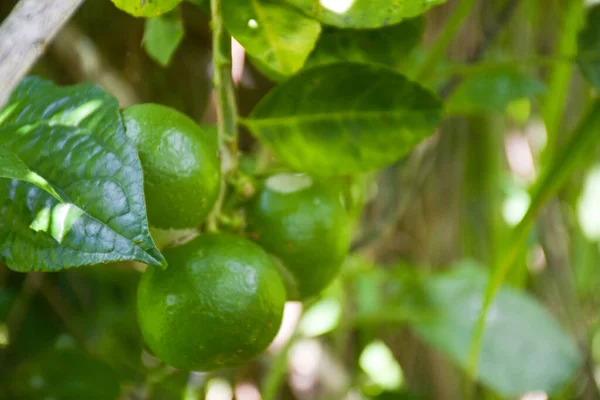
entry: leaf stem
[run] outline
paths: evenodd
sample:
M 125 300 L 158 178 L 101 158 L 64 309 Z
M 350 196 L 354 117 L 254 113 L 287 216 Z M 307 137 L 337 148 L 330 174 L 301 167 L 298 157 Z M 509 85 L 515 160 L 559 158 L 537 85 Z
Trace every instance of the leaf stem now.
M 448 48 L 462 26 L 464 21 L 473 7 L 476 0 L 461 0 L 450 17 L 448 21 L 438 36 L 438 38 L 429 51 L 424 61 L 416 75 L 416 80 L 420 82 L 428 80 L 435 70 L 440 61 L 444 58 Z
M 553 65 L 550 74 L 550 83 L 548 93 L 545 100 L 543 111 L 543 117 L 546 124 L 547 136 L 547 144 L 544 152 L 542 155 L 543 161 L 548 162 L 552 160 L 557 144 L 557 133 L 560 128 L 571 80 L 573 65 L 569 63 L 558 63 Z M 567 5 L 566 13 L 555 53 L 574 57 L 577 53 L 577 36 L 583 15 L 584 4 L 584 0 L 576 0 L 565 3 L 569 5 Z
M 271 364 L 269 371 L 264 380 L 261 392 L 263 400 L 275 400 L 280 389 L 282 381 L 287 373 L 287 367 L 288 357 L 291 349 L 301 336 L 297 333 L 295 333 L 287 342 L 284 347 L 274 358 Z
M 594 133 L 600 120 L 597 116 L 600 102 L 596 102 L 583 122 L 562 151 L 555 156 L 557 132 L 560 128 L 560 123 L 570 81 L 572 65 L 568 63 L 559 63 L 554 66 L 551 76 L 551 84 L 544 110 L 544 116 L 548 133 L 548 142 L 545 157 L 545 171 L 533 189 L 532 202 L 526 214 L 511 235 L 507 250 L 495 266 L 488 284 L 471 343 L 468 356 L 467 373 L 468 377 L 475 380 L 478 368 L 480 351 L 485 331 L 487 312 L 524 246 L 536 218 L 545 202 L 555 195 L 567 178 L 595 146 L 596 140 Z M 576 57 L 576 37 L 583 8 L 582 0 L 569 3 L 563 30 L 556 53 L 560 55 L 566 54 L 567 58 Z
M 208 220 L 208 230 L 213 232 L 218 230 L 217 226 L 226 192 L 227 178 L 238 167 L 238 140 L 237 133 L 238 117 L 234 86 L 231 73 L 232 62 L 231 51 L 231 37 L 225 29 L 221 13 L 222 0 L 211 0 L 211 22 L 213 34 L 212 43 L 213 88 L 216 101 L 217 119 L 220 152 L 222 161 L 221 166 L 222 177 L 220 194 L 216 204 Z

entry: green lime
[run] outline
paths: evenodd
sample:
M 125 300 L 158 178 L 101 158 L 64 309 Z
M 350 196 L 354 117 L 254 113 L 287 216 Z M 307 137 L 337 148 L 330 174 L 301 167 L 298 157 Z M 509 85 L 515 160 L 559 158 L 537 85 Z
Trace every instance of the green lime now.
M 329 182 L 318 182 L 303 174 L 278 174 L 267 179 L 258 195 L 246 207 L 247 229 L 251 238 L 280 259 L 296 280 L 296 289 L 301 299 L 316 295 L 330 283 L 338 273 L 349 249 L 351 220 L 344 205 L 343 194 L 338 184 Z
M 148 346 L 158 358 L 177 368 L 202 371 L 208 371 L 241 365 L 263 352 L 274 338 L 281 323 L 286 296 L 283 282 L 269 255 L 255 243 L 233 235 L 218 234 L 200 236 L 182 246 L 168 249 L 163 253 L 170 266 L 165 270 L 149 267 L 143 275 L 138 288 L 138 318 L 143 336 Z
M 52 349 L 41 357 L 25 362 L 16 368 L 10 378 L 10 390 L 14 399 L 29 400 L 45 400 L 49 399 L 64 400 L 115 400 L 119 397 L 120 389 L 119 376 L 109 365 L 102 361 L 91 357 L 77 348 L 64 348 L 62 349 Z
M 147 18 L 156 17 L 172 10 L 184 0 L 112 0 L 115 5 L 120 9 L 134 16 Z
M 162 229 L 183 229 L 196 227 L 204 221 L 217 200 L 220 188 L 220 165 L 217 148 L 217 139 L 213 131 L 205 131 L 192 120 L 183 114 L 169 107 L 152 104 L 141 104 L 128 107 L 123 112 L 127 134 L 137 146 L 144 174 L 144 185 L 148 217 L 150 225 Z

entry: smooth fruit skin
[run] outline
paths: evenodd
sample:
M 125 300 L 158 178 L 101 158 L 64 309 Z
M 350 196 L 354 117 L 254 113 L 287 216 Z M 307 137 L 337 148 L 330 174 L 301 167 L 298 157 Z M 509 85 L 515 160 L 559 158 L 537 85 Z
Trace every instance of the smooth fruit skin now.
M 339 186 L 334 183 L 316 181 L 303 174 L 283 174 L 268 178 L 259 193 L 246 207 L 247 229 L 250 237 L 268 251 L 279 258 L 295 279 L 299 299 L 304 299 L 316 295 L 326 287 L 337 275 L 349 249 L 350 241 L 351 221 L 343 202 L 343 197 Z M 275 179 L 291 181 L 291 186 L 279 188 L 271 183 Z
M 144 185 L 148 217 L 151 226 L 163 229 L 177 229 L 194 228 L 201 224 L 210 212 L 218 197 L 220 186 L 220 165 L 217 148 L 217 139 L 213 132 L 206 132 L 192 120 L 180 112 L 169 107 L 153 104 L 141 104 L 128 107 L 123 112 L 127 134 L 137 147 L 144 174 Z
M 166 270 L 149 267 L 142 276 L 138 290 L 138 319 L 142 334 L 148 346 L 158 358 L 175 367 L 188 370 L 208 371 L 241 365 L 263 352 L 274 338 L 280 326 L 286 297 L 284 284 L 268 254 L 256 244 L 237 236 L 216 234 L 200 236 L 180 247 L 167 249 L 163 253 L 169 265 Z

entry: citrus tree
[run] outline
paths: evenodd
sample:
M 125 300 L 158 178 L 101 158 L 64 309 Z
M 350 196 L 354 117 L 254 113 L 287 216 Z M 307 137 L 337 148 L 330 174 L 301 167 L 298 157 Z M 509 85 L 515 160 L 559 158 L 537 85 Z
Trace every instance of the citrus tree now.
M 24 0 L 6 7 L 0 38 L 0 397 L 10 399 L 264 399 L 548 399 L 597 398 L 599 273 L 598 172 L 594 165 L 600 134 L 600 7 L 573 0 L 548 4 L 544 1 L 344 0 L 88 0 L 61 0 L 50 6 L 42 0 Z

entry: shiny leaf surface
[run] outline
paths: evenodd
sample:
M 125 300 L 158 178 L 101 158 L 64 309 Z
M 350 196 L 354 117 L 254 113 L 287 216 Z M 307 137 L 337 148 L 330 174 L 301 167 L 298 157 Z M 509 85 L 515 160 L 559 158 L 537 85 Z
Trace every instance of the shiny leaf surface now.
M 346 28 L 376 28 L 395 24 L 405 19 L 418 16 L 434 6 L 445 2 L 445 0 L 283 0 L 287 3 L 293 5 L 306 14 L 326 24 Z
M 348 174 L 371 170 L 390 164 L 406 154 L 422 140 L 433 133 L 442 116 L 441 103 L 434 94 L 417 84 L 390 70 L 374 66 L 354 64 L 334 64 L 301 72 L 274 89 L 258 105 L 245 123 L 252 133 L 273 149 L 283 161 L 293 168 L 321 176 Z
M 245 48 L 248 53 L 261 62 L 268 68 L 280 74 L 291 75 L 300 69 L 313 49 L 321 31 L 321 26 L 319 22 L 302 14 L 292 7 L 268 0 L 231 0 L 223 2 L 223 18 L 228 30 L 241 45 Z
M 8 149 L 0 147 L 0 178 L 16 179 L 32 183 L 45 190 L 59 200 L 61 200 L 60 197 L 46 180 L 28 168 L 26 164 L 14 153 Z
M 127 137 L 119 114 L 117 101 L 98 87 L 90 85 L 59 87 L 38 78 L 26 78 L 11 96 L 0 127 L 0 145 L 17 154 L 29 169 L 49 182 L 64 201 L 60 202 L 42 189 L 27 182 L 6 179 L 0 180 L 0 258 L 16 271 L 55 271 L 65 268 L 124 260 L 135 260 L 154 265 L 164 265 L 164 260 L 152 242 L 148 229 L 142 182 L 142 171 L 136 150 Z

